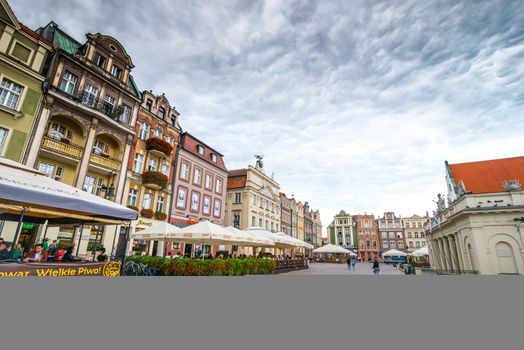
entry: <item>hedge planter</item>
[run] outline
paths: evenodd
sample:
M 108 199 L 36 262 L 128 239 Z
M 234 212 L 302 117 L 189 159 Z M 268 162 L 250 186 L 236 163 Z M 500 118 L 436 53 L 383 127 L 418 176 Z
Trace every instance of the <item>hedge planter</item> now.
M 142 179 L 145 186 L 153 189 L 158 190 L 162 189 L 166 187 L 168 182 L 168 177 L 163 174 L 159 172 L 153 171 L 149 171 L 142 174 Z
M 149 139 L 146 142 L 146 149 L 149 151 L 154 151 L 159 152 L 167 156 L 170 156 L 173 150 L 173 149 L 172 145 L 168 142 L 164 140 L 159 138 L 154 137 Z
M 144 256 L 127 257 L 126 259 L 143 264 L 145 268 L 154 270 L 157 276 L 234 276 L 257 275 L 268 275 L 274 273 L 276 266 L 275 261 L 267 259 L 256 258 L 244 259 L 214 259 L 210 260 L 192 259 L 174 259 L 158 257 Z
M 151 219 L 154 217 L 154 212 L 150 209 L 143 209 L 140 211 L 140 215 L 146 218 Z

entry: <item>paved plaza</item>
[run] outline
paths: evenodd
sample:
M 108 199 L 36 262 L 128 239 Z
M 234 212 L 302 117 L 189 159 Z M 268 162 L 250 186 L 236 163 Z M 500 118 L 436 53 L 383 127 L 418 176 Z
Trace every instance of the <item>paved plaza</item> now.
M 339 264 L 317 263 L 312 263 L 309 265 L 309 269 L 289 272 L 284 275 L 373 275 L 371 263 L 357 263 L 355 271 L 349 269 L 347 264 Z M 404 272 L 390 265 L 382 264 L 381 265 L 380 275 L 404 275 Z

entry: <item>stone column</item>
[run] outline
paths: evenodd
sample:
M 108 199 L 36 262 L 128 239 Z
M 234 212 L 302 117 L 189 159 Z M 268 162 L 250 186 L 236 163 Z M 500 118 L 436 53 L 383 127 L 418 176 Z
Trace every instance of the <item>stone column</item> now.
M 45 135 L 48 125 L 48 123 L 52 107 L 53 101 L 52 97 L 46 97 L 46 99 L 43 103 L 43 107 L 39 117 L 36 124 L 36 128 L 35 133 L 31 142 L 28 146 L 28 153 L 27 158 L 25 164 L 30 167 L 34 167 L 36 162 L 41 145 L 44 134 Z
M 115 201 L 118 203 L 123 204 L 123 197 L 125 185 L 127 177 L 127 173 L 129 161 L 129 158 L 133 142 L 133 136 L 129 134 L 126 141 L 126 145 L 125 147 L 121 164 L 120 175 L 119 175 L 117 188 L 116 197 Z
M 454 235 L 455 247 L 455 248 L 457 255 L 457 262 L 459 266 L 459 269 L 464 270 L 466 269 L 463 258 L 460 242 L 460 237 L 458 233 Z
M 94 142 L 96 134 L 96 130 L 98 126 L 98 120 L 94 118 L 92 121 L 84 148 L 84 151 L 78 171 L 75 188 L 76 187 L 81 189 L 84 183 L 84 179 L 87 173 L 88 168 Z
M 445 239 L 446 248 L 447 252 L 448 260 L 450 266 L 453 271 L 457 270 L 457 268 L 455 262 L 454 256 L 452 248 L 451 240 L 450 236 L 446 236 Z
M 439 249 L 441 253 L 441 257 L 442 267 L 444 270 L 448 270 L 449 268 L 447 257 L 446 255 L 447 253 L 445 249 L 444 241 L 443 237 L 438 239 L 439 243 Z
M 433 268 L 438 269 L 442 269 L 441 265 L 440 256 L 440 251 L 438 247 L 438 242 L 436 239 L 432 239 L 429 243 L 431 248 L 431 252 L 434 253 L 430 255 L 430 264 Z

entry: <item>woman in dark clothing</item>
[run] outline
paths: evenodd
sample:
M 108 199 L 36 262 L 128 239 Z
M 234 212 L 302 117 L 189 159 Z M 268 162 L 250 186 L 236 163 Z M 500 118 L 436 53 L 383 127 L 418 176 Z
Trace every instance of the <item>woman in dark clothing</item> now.
M 101 252 L 97 257 L 97 261 L 100 262 L 106 262 L 108 259 L 108 257 L 106 253 L 106 249 L 102 247 Z
M 72 262 L 76 261 L 75 260 L 73 254 L 73 249 L 74 248 L 70 247 L 66 250 L 66 252 L 62 258 L 61 261 L 65 263 Z
M 378 275 L 380 271 L 380 265 L 378 261 L 378 260 L 375 259 L 373 263 L 373 273 L 374 275 Z

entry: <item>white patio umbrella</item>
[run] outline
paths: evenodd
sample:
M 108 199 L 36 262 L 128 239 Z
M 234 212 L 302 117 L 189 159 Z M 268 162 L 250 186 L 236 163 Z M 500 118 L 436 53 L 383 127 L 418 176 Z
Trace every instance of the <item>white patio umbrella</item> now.
M 193 243 L 197 243 L 209 245 L 239 244 L 243 238 L 229 231 L 222 227 L 207 221 L 202 221 L 202 222 L 182 228 L 175 232 L 167 235 L 168 239 L 176 242 Z
M 313 250 L 313 253 L 328 254 L 347 254 L 351 256 L 356 256 L 356 254 L 351 251 L 339 246 L 331 244 L 327 244 L 327 245 L 321 247 Z
M 255 237 L 264 239 L 268 239 L 274 242 L 274 248 L 285 249 L 292 249 L 297 247 L 296 243 L 288 239 L 290 236 L 283 237 L 281 236 L 266 230 L 260 227 L 251 227 L 244 230 L 250 234 L 254 235 Z
M 382 256 L 406 256 L 409 254 L 396 250 L 397 249 L 392 249 L 382 254 Z
M 284 239 L 292 244 L 294 244 L 299 248 L 314 249 L 314 246 L 298 239 L 285 234 L 286 233 L 280 232 L 276 234 L 279 236 L 283 236 Z
M 232 226 L 224 228 L 237 237 L 239 237 L 241 241 L 236 245 L 252 247 L 274 247 L 275 244 L 272 240 L 261 237 L 257 237 L 249 233 L 250 232 L 240 230 Z
M 415 257 L 429 256 L 429 254 L 428 245 L 417 250 L 410 254 L 408 255 Z
M 167 235 L 177 233 L 181 229 L 177 227 L 170 224 L 166 222 L 162 222 L 161 224 L 153 226 L 144 230 L 137 232 L 132 235 L 132 239 L 139 240 L 147 240 L 164 241 L 169 240 Z

